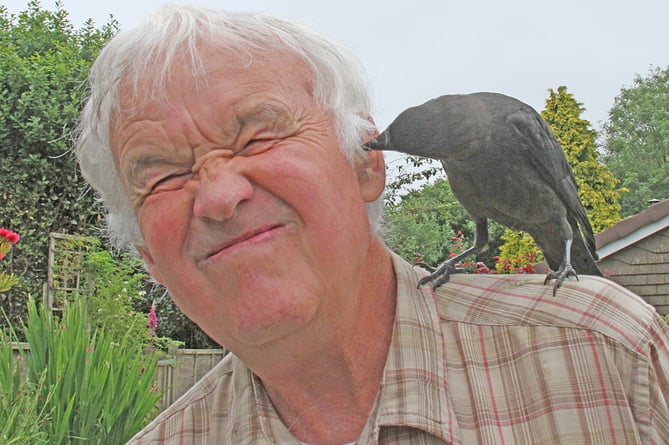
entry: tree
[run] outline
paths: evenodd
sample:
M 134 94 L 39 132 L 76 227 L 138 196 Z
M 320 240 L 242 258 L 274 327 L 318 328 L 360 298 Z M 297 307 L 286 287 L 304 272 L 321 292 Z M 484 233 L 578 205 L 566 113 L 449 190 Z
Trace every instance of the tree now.
M 11 264 L 14 274 L 20 277 L 20 283 L 0 303 L 14 317 L 25 311 L 25 294 L 41 297 L 42 285 L 46 280 L 48 233 L 55 232 L 94 234 L 101 218 L 92 193 L 82 193 L 84 186 L 75 158 L 69 147 L 68 136 L 75 124 L 84 95 L 83 85 L 92 61 L 102 46 L 117 29 L 117 24 L 113 19 L 98 30 L 90 19 L 81 29 L 75 30 L 61 4 L 57 2 L 55 11 L 42 10 L 37 0 L 29 2 L 25 11 L 10 15 L 4 6 L 0 7 L 0 145 L 3 151 L 3 159 L 0 165 L 0 225 L 21 234 L 22 240 L 16 247 Z
M 459 253 L 461 240 L 469 241 L 466 247 L 474 240 L 475 224 L 454 196 L 446 179 L 440 178 L 432 183 L 407 193 L 395 202 L 386 202 L 386 220 L 388 224 L 386 239 L 389 247 L 401 256 L 410 260 L 419 260 L 434 265 L 444 262 L 451 253 Z M 494 222 L 490 227 L 490 236 L 489 249 L 479 254 L 478 260 L 489 265 L 493 264 L 496 251 L 503 228 Z
M 405 194 L 411 191 L 419 189 L 429 184 L 435 180 L 444 177 L 444 172 L 440 163 L 432 159 L 422 157 L 403 154 L 401 159 L 396 159 L 388 164 L 389 170 L 392 164 L 391 174 L 393 178 L 386 186 L 385 194 L 384 198 L 387 205 L 391 206 L 400 202 Z
M 0 6 L 0 145 L 3 157 L 0 167 L 0 226 L 21 234 L 21 241 L 3 261 L 3 271 L 20 278 L 19 283 L 8 292 L 0 294 L 0 307 L 9 315 L 13 325 L 19 327 L 18 319 L 26 315 L 27 294 L 40 298 L 47 276 L 48 234 L 54 232 L 99 237 L 102 214 L 94 195 L 81 176 L 74 154 L 70 149 L 69 135 L 78 117 L 85 94 L 85 82 L 91 64 L 106 41 L 118 31 L 118 23 L 112 18 L 99 29 L 89 19 L 81 29 L 75 29 L 58 1 L 54 11 L 43 10 L 38 1 L 31 1 L 23 12 L 11 16 L 4 6 Z M 157 309 L 161 322 L 157 330 L 158 335 L 184 341 L 190 347 L 211 347 L 213 342 L 166 298 Z M 156 294 L 163 295 L 163 291 L 145 283 L 148 292 L 144 298 L 132 299 L 135 310 L 147 313 Z M 127 274 L 126 263 L 122 255 L 114 255 L 116 275 Z M 103 313 L 110 316 L 112 307 L 105 307 Z M 0 315 L 0 328 L 7 320 Z
M 561 86 L 555 91 L 549 88 L 549 97 L 546 101 L 546 106 L 540 115 L 547 121 L 561 146 L 572 169 L 579 189 L 579 195 L 595 232 L 600 231 L 620 221 L 620 197 L 624 189 L 619 186 L 619 181 L 606 166 L 600 162 L 596 144 L 597 132 L 591 128 L 590 122 L 581 118 L 584 108 L 582 103 L 578 102 L 565 86 Z M 504 236 L 505 243 L 502 247 L 500 254 L 501 260 L 511 260 L 525 257 L 538 260 L 543 257 L 528 234 L 514 234 L 507 230 Z
M 628 191 L 622 198 L 622 215 L 627 216 L 635 214 L 644 209 L 651 199 L 669 199 L 669 132 L 669 67 L 663 69 L 653 67 L 645 77 L 637 75 L 631 87 L 623 88 L 614 101 L 614 105 L 609 112 L 609 119 L 604 128 L 605 132 L 604 143 L 605 154 L 604 158 L 607 165 Z

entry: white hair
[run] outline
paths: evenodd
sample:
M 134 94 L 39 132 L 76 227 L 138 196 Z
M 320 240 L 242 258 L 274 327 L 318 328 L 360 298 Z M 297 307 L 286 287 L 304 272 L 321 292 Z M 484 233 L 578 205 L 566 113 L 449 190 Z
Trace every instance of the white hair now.
M 190 64 L 195 81 L 206 81 L 202 47 L 232 51 L 243 60 L 252 61 L 254 53 L 270 53 L 280 50 L 289 51 L 302 59 L 311 71 L 313 95 L 319 105 L 333 114 L 342 151 L 352 163 L 357 156 L 365 156 L 360 142 L 376 130 L 370 121 L 371 109 L 366 76 L 358 60 L 349 50 L 291 22 L 262 14 L 227 12 L 187 6 L 165 6 L 136 27 L 119 33 L 102 49 L 89 74 L 89 97 L 80 117 L 76 133 L 76 151 L 83 175 L 98 193 L 107 212 L 107 228 L 111 239 L 118 247 L 129 247 L 144 244 L 130 200 L 116 169 L 110 146 L 110 129 L 115 113 L 120 113 L 119 92 L 122 84 L 131 86 L 136 96 L 141 81 L 146 82 L 147 72 L 158 73 L 150 82 L 153 97 L 166 97 L 166 81 L 175 62 Z M 380 229 L 383 201 L 381 197 L 375 202 L 367 204 L 370 226 L 377 234 Z

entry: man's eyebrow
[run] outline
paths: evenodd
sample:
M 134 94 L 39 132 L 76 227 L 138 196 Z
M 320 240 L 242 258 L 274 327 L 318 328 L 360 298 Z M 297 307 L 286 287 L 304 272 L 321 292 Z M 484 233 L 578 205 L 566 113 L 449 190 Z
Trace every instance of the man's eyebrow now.
M 290 115 L 288 111 L 285 108 L 271 102 L 263 102 L 250 108 L 241 114 L 239 120 L 241 124 L 260 122 L 266 121 L 287 120 Z
M 161 155 L 160 153 L 147 153 L 129 159 L 126 164 L 127 165 L 128 179 L 133 183 L 143 183 L 145 179 L 143 176 L 149 168 L 162 167 L 184 167 L 193 163 L 185 160 L 173 160 Z

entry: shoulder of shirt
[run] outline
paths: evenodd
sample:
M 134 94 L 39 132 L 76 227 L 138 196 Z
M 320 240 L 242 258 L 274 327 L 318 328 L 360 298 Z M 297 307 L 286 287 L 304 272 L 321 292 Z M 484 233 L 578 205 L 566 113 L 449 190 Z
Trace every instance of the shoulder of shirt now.
M 233 372 L 236 367 L 238 359 L 232 354 L 227 354 L 223 359 L 199 380 L 187 391 L 173 403 L 164 410 L 145 427 L 133 437 L 127 445 L 137 443 L 144 443 L 140 440 L 151 435 L 160 427 L 170 421 L 172 417 L 181 415 L 182 413 L 209 396 L 223 385 L 230 383 Z
M 433 291 L 442 322 L 447 321 L 486 325 L 513 326 L 549 326 L 585 330 L 599 333 L 645 356 L 651 344 L 659 338 L 664 338 L 659 332 L 667 333 L 667 327 L 653 307 L 644 301 L 640 297 L 608 279 L 590 276 L 579 276 L 578 280 L 571 278 L 565 281 L 553 296 L 553 283 L 544 284 L 545 276 L 532 274 L 499 275 L 493 274 L 458 274 L 452 276 L 449 282 Z M 429 292 L 429 287 L 423 286 L 425 292 Z

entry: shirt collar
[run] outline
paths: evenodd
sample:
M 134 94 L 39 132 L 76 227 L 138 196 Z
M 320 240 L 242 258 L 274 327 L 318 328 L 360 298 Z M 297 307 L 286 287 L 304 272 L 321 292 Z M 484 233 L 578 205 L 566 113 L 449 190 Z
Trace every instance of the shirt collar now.
M 459 431 L 454 409 L 448 396 L 448 386 L 445 369 L 445 352 L 441 321 L 432 292 L 428 286 L 416 287 L 418 281 L 423 275 L 404 260 L 393 254 L 393 265 L 397 278 L 397 304 L 393 335 L 381 386 L 374 409 L 363 434 L 361 443 L 377 443 L 382 428 L 388 426 L 404 426 L 422 430 L 440 438 L 448 443 L 460 444 Z M 365 432 L 371 440 L 365 442 Z
M 230 403 L 231 430 L 225 433 L 226 443 L 232 443 L 242 445 L 273 443 L 279 445 L 299 443 L 289 432 L 279 417 L 259 378 L 252 373 L 238 358 L 233 372 L 234 398 Z

